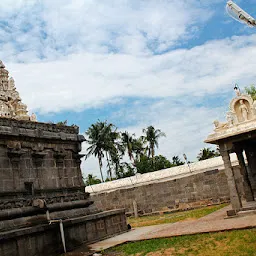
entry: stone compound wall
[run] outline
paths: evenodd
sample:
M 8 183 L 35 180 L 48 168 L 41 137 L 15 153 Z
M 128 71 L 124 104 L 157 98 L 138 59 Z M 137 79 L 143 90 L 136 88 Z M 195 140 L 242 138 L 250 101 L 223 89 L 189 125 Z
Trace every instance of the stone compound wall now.
M 125 208 L 127 213 L 133 213 L 134 209 L 134 201 L 136 202 L 139 214 L 145 214 L 166 209 L 187 208 L 196 206 L 201 204 L 218 203 L 229 200 L 229 191 L 221 157 L 207 160 L 191 164 L 191 174 L 187 166 L 181 166 L 151 173 L 144 174 L 137 177 L 128 178 L 111 182 L 86 187 L 86 191 L 91 191 L 91 196 L 96 206 L 104 210 L 120 208 Z M 238 184 L 238 188 L 243 195 L 243 181 L 235 154 L 231 156 L 235 174 Z

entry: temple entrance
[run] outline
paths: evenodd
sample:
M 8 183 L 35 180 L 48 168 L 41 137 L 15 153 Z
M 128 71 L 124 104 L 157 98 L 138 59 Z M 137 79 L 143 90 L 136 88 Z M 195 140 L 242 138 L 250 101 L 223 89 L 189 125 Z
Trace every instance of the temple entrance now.
M 218 145 L 224 163 L 227 180 L 229 188 L 231 205 L 234 213 L 248 209 L 248 204 L 242 202 L 254 202 L 256 197 L 256 111 L 255 107 L 256 103 L 249 95 L 241 95 L 240 93 L 230 102 L 230 110 L 227 114 L 227 123 L 220 123 L 218 120 L 214 121 L 215 127 L 214 133 L 208 136 L 207 140 L 205 142 Z M 239 162 L 240 170 L 240 177 L 235 173 L 230 160 L 230 153 L 235 153 Z M 238 187 L 238 180 L 242 177 L 243 184 L 243 192 Z M 256 203 L 250 203 L 252 209 L 256 209 Z

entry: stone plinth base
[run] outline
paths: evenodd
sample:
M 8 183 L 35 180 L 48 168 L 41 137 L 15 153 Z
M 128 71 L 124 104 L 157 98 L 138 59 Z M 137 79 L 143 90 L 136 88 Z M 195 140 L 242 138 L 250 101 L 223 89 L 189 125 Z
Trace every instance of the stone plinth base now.
M 19 229 L 0 233 L 0 256 L 30 256 L 34 255 L 41 256 L 45 255 L 49 256 L 53 255 L 57 255 L 63 252 L 63 249 L 61 240 L 59 224 L 55 223 L 50 225 L 48 224 L 40 225 L 32 227 Z M 121 210 L 113 210 L 71 219 L 63 220 L 64 231 L 65 235 L 66 247 L 68 251 L 84 243 L 90 243 L 127 231 L 127 226 L 124 208 Z

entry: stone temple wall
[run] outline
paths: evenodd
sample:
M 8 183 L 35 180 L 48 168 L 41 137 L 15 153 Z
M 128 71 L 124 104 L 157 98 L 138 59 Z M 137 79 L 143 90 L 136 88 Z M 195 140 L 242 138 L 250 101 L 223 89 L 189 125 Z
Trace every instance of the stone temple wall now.
M 225 176 L 223 163 L 220 156 L 216 158 L 203 161 L 197 163 L 191 164 L 191 174 L 187 166 L 180 166 L 155 172 L 143 174 L 138 176 L 124 179 L 86 187 L 86 191 L 91 191 L 91 196 L 96 206 L 105 210 L 119 208 L 125 208 L 127 214 L 132 214 L 134 210 L 134 201 L 136 202 L 139 214 L 145 214 L 157 211 L 181 208 L 187 208 L 214 203 L 219 203 L 229 200 L 229 191 L 226 176 Z M 232 162 L 239 189 L 243 195 L 243 179 L 235 155 L 231 155 Z
M 83 155 L 79 154 L 82 140 L 84 140 L 83 136 L 79 135 L 76 127 L 59 126 L 51 124 L 39 123 L 1 118 L 0 121 L 0 210 L 18 207 L 30 206 L 29 199 L 34 198 L 44 198 L 47 203 L 55 203 L 65 201 L 69 201 L 88 198 L 88 195 L 84 193 L 84 184 L 82 178 L 80 167 L 80 159 Z

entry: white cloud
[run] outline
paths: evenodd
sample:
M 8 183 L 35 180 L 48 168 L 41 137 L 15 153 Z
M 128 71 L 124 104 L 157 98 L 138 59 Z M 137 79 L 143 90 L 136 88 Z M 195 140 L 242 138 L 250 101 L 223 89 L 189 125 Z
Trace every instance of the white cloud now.
M 60 55 L 80 52 L 84 50 L 91 52 L 117 52 L 142 55 L 147 54 L 152 51 L 155 52 L 163 51 L 172 46 L 180 40 L 186 40 L 194 35 L 198 26 L 202 26 L 204 22 L 212 16 L 212 11 L 207 7 L 200 4 L 195 0 L 188 1 L 184 0 L 163 0 L 159 1 L 149 0 L 108 0 L 104 1 L 98 0 L 93 1 L 76 0 L 70 1 L 64 0 L 58 1 L 46 0 L 42 1 L 30 0 L 10 1 L 6 0 L 0 3 L 1 10 L 0 17 L 1 39 L 1 46 L 13 48 L 10 52 L 0 51 L 4 59 L 9 60 L 13 60 L 28 61 L 24 56 L 20 56 L 20 52 L 31 52 L 35 60 L 43 57 L 49 59 L 53 59 L 56 54 Z M 55 50 L 55 54 L 51 53 Z
M 216 0 L 206 4 L 205 1 L 189 0 L 140 0 L 85 0 L 44 0 L 39 2 L 35 0 L 1 0 L 0 5 L 0 55 L 14 79 L 22 98 L 31 110 L 43 113 L 70 110 L 82 110 L 86 108 L 101 107 L 110 102 L 115 102 L 122 98 L 137 97 L 138 103 L 126 112 L 112 113 L 134 120 L 135 126 L 126 127 L 129 131 L 139 133 L 143 127 L 152 124 L 166 132 L 167 139 L 161 141 L 159 152 L 169 157 L 186 152 L 192 159 L 203 145 L 202 141 L 211 129 L 211 122 L 222 108 L 201 107 L 195 106 L 198 100 L 200 104 L 210 95 L 220 92 L 227 92 L 234 82 L 246 85 L 255 81 L 256 35 L 236 37 L 213 41 L 188 49 L 173 50 L 161 55 L 154 54 L 176 46 L 194 36 L 200 34 L 200 28 L 213 14 L 212 4 L 223 0 Z M 90 172 L 98 169 L 97 160 L 89 159 L 84 168 Z M 141 99 L 157 99 L 158 102 L 144 108 Z M 178 104 L 173 104 L 174 99 L 183 99 Z
M 92 107 L 99 106 L 121 97 L 144 97 L 151 98 L 180 97 L 184 95 L 194 95 L 201 96 L 218 92 L 219 90 L 226 91 L 230 89 L 235 82 L 245 85 L 255 82 L 256 35 L 248 36 L 209 42 L 203 45 L 195 47 L 189 50 L 176 50 L 159 56 L 135 56 L 120 54 L 103 54 L 81 53 L 62 58 L 57 61 L 46 61 L 38 63 L 21 64 L 7 63 L 7 67 L 16 81 L 17 87 L 25 101 L 32 110 L 43 112 L 57 112 L 63 110 L 79 110 Z

